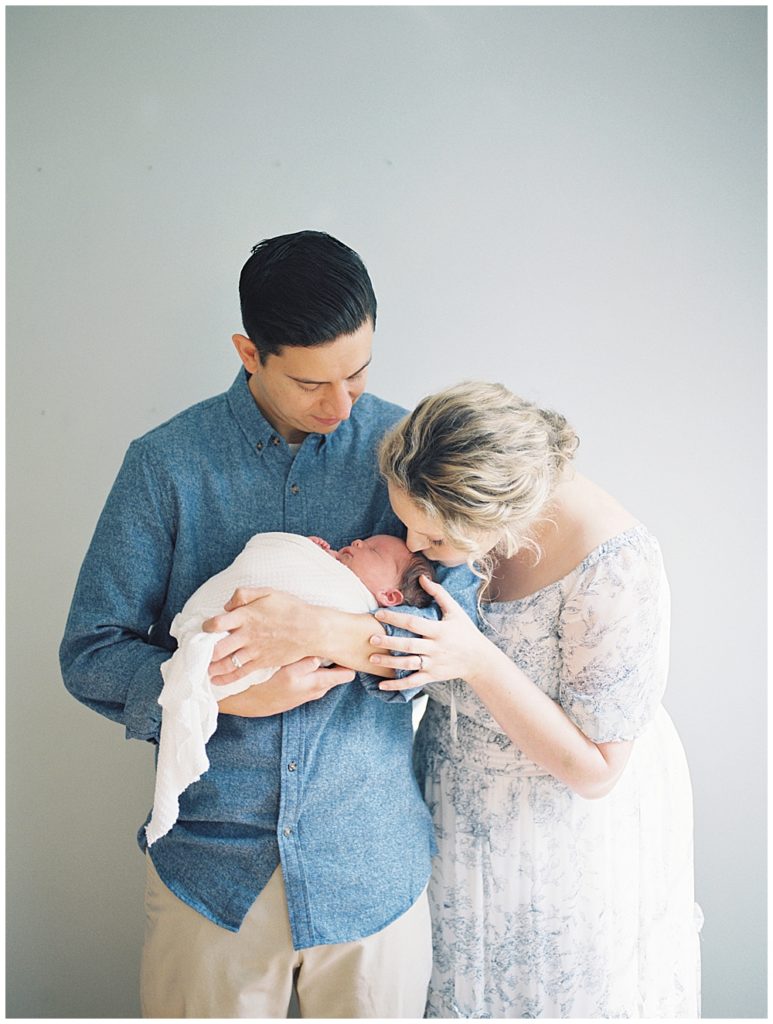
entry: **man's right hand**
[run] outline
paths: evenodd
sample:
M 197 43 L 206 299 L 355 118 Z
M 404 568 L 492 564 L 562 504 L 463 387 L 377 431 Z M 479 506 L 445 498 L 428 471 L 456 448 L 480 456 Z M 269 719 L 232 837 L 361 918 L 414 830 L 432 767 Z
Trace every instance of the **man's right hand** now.
M 281 668 L 264 683 L 251 686 L 242 692 L 225 698 L 218 702 L 219 712 L 245 717 L 265 717 L 278 714 L 324 696 L 332 687 L 352 682 L 356 672 L 340 666 L 320 667 L 320 658 L 308 657 Z

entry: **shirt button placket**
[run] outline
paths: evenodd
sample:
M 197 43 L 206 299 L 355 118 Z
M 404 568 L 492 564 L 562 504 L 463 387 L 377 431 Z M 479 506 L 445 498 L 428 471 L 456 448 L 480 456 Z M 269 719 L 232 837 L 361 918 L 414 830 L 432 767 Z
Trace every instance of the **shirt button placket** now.
M 304 507 L 305 503 L 301 495 L 301 485 L 296 481 L 288 482 L 286 504 L 286 524 L 289 532 L 305 535 L 308 531 L 305 522 Z
M 282 816 L 285 822 L 282 826 L 281 833 L 286 840 L 294 839 L 295 827 L 294 818 L 299 799 L 300 775 L 298 768 L 298 759 L 291 754 L 285 763 L 288 777 L 283 787 L 285 791 L 283 801 L 285 812 Z

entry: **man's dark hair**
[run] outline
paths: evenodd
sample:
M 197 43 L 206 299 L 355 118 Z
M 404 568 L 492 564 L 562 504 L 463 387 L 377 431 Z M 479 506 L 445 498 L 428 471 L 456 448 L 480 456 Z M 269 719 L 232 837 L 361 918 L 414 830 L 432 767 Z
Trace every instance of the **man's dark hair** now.
M 436 581 L 435 569 L 431 561 L 419 552 L 413 554 L 410 562 L 402 579 L 398 585 L 403 595 L 403 603 L 409 605 L 420 608 L 429 606 L 433 599 L 422 586 L 419 579 L 420 575 L 427 575 L 431 580 Z
M 239 284 L 242 320 L 246 334 L 256 346 L 261 363 L 285 346 L 311 346 L 329 342 L 341 335 L 354 333 L 369 319 L 375 328 L 377 302 L 366 267 L 356 252 L 326 233 L 306 230 L 263 240 L 252 249 L 252 254 L 242 269 Z

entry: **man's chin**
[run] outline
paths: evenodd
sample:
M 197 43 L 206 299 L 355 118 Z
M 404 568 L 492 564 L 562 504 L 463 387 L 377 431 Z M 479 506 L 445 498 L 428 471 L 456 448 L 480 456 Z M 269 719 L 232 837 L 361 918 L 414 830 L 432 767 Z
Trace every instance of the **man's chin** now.
M 331 432 L 338 428 L 343 421 L 339 419 L 333 420 L 315 419 L 315 426 L 311 428 L 309 432 L 313 432 L 326 434 Z

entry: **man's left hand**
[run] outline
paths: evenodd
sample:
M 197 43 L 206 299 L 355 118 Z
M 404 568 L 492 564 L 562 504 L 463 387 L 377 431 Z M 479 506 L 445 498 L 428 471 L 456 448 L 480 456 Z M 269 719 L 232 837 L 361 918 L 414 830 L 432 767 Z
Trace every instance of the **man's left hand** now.
M 205 632 L 228 632 L 228 636 L 220 640 L 215 647 L 209 671 L 213 682 L 224 684 L 234 682 L 259 668 L 288 665 L 314 653 L 313 640 L 309 630 L 310 608 L 306 603 L 288 593 L 267 588 L 238 588 L 225 606 L 224 612 L 205 621 L 202 627 Z

